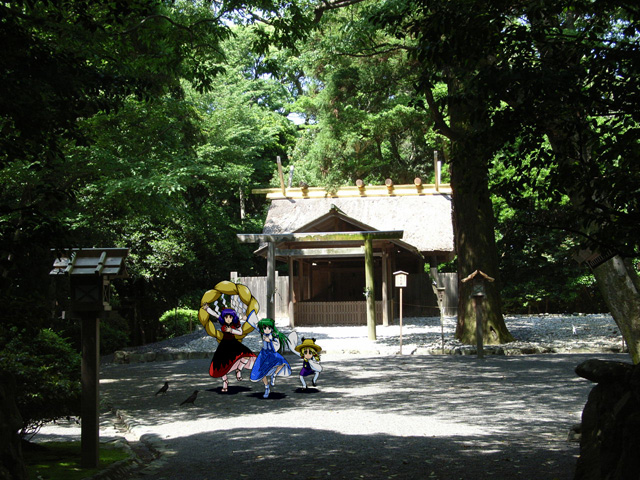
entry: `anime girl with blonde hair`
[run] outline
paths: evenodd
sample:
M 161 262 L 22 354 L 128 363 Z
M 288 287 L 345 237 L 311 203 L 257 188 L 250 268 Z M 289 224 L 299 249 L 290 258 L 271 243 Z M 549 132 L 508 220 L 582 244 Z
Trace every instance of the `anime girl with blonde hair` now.
M 315 338 L 307 339 L 303 337 L 302 339 L 302 343 L 296 346 L 295 349 L 300 355 L 303 361 L 303 366 L 299 374 L 301 383 L 304 389 L 308 388 L 305 378 L 306 377 L 313 375 L 312 384 L 315 388 L 319 375 L 322 370 L 322 366 L 320 364 L 320 357 L 321 347 L 315 343 Z

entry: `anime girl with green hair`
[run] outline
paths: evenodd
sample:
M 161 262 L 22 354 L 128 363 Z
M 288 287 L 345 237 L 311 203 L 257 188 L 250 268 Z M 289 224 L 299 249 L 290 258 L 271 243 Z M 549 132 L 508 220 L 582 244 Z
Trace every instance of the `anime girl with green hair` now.
M 255 382 L 262 380 L 265 386 L 265 392 L 262 398 L 268 398 L 271 386 L 275 385 L 276 376 L 287 376 L 291 375 L 291 368 L 289 363 L 281 354 L 284 350 L 288 340 L 286 336 L 278 330 L 273 319 L 266 318 L 259 321 L 257 326 L 262 336 L 262 348 L 252 368 L 250 379 Z

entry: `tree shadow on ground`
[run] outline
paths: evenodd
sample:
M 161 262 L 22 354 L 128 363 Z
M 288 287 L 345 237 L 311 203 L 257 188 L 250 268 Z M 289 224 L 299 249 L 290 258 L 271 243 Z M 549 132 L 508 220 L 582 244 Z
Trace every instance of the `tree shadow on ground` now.
M 461 478 L 468 480 L 489 478 L 568 479 L 573 475 L 579 445 L 566 441 L 570 427 L 578 422 L 592 384 L 574 374 L 575 366 L 588 358 L 623 359 L 618 355 L 542 355 L 522 357 L 492 357 L 481 360 L 474 357 L 430 356 L 351 357 L 326 361 L 315 394 L 303 393 L 297 374 L 301 362 L 289 357 L 294 374 L 277 382 L 267 402 L 262 397 L 264 390 L 262 383 L 245 382 L 228 385 L 232 395 L 219 393 L 218 380 L 207 376 L 209 360 L 200 360 L 109 366 L 103 370 L 101 390 L 111 407 L 124 410 L 148 431 L 162 431 L 172 462 L 187 461 L 202 441 L 207 447 L 188 465 L 194 475 L 174 478 L 202 478 L 207 467 L 216 471 L 215 478 L 240 478 L 239 473 L 252 478 Z M 194 405 L 187 409 L 177 405 L 195 389 L 202 390 Z M 174 439 L 173 424 L 192 425 L 186 434 Z M 166 379 L 171 383 L 166 396 L 153 396 Z
M 254 429 L 250 423 L 243 429 L 207 432 L 191 435 L 169 445 L 168 460 L 162 473 L 165 478 L 179 479 L 208 478 L 235 480 L 240 478 L 265 479 L 361 479 L 380 480 L 397 478 L 402 479 L 463 480 L 534 479 L 538 480 L 571 479 L 575 468 L 575 459 L 567 449 L 549 449 L 543 444 L 504 444 L 480 437 L 469 436 L 439 437 L 399 437 L 388 435 L 347 435 L 332 431 L 305 427 L 303 417 L 299 428 L 284 428 Z

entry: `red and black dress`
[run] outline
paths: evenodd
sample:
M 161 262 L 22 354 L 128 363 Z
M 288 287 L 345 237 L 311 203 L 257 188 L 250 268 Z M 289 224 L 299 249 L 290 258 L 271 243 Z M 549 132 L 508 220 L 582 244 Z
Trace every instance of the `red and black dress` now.
M 209 370 L 210 376 L 216 378 L 223 377 L 229 373 L 237 369 L 244 363 L 243 359 L 247 359 L 246 364 L 242 367 L 251 369 L 257 356 L 247 347 L 237 340 L 234 334 L 230 332 L 231 328 L 225 325 L 221 327 L 223 337 L 218 346 L 214 354 Z

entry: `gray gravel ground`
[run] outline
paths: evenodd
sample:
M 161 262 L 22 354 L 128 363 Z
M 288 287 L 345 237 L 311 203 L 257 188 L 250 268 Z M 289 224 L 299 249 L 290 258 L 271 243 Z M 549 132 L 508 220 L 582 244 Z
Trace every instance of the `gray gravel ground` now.
M 378 342 L 368 341 L 362 327 L 315 328 L 309 332 L 326 351 L 321 360 L 324 366 L 317 388 L 302 392 L 296 374 L 301 360 L 288 354 L 295 375 L 278 381 L 269 399 L 262 399 L 263 386 L 246 381 L 230 382 L 228 394 L 222 394 L 219 380 L 208 377 L 209 358 L 124 364 L 103 363 L 101 374 L 101 441 L 123 438 L 148 461 L 108 473 L 102 478 L 159 479 L 391 479 L 457 479 L 472 480 L 520 478 L 530 480 L 572 479 L 580 445 L 568 439 L 570 428 L 578 422 L 592 384 L 576 376 L 573 368 L 586 359 L 595 358 L 629 361 L 628 354 L 602 353 L 602 349 L 621 344 L 609 316 L 558 318 L 555 322 L 567 327 L 563 333 L 545 333 L 544 342 L 532 342 L 543 327 L 520 317 L 521 328 L 506 320 L 513 334 L 539 346 L 555 340 L 565 347 L 581 337 L 580 352 L 591 345 L 594 353 L 527 355 L 489 355 L 481 360 L 472 355 L 424 355 L 419 352 L 430 341 L 439 342 L 440 324 L 428 321 L 408 321 L 403 327 L 404 355 L 397 355 L 399 337 L 391 333 L 395 326 L 378 328 Z M 79 437 L 79 428 L 74 424 L 45 427 L 36 440 Z M 172 346 L 156 345 L 157 349 L 180 348 L 201 340 L 195 333 L 192 338 L 175 339 Z M 200 391 L 194 406 L 178 406 L 195 388 Z M 171 383 L 166 395 L 153 396 L 166 379 Z M 412 355 L 408 345 L 416 345 Z
M 392 326 L 377 326 L 377 341 L 367 340 L 367 326 L 353 326 L 295 327 L 300 336 L 313 337 L 327 354 L 392 355 L 400 351 L 400 333 L 402 333 L 402 354 L 442 354 L 444 346 L 445 354 L 475 354 L 475 347 L 463 345 L 454 338 L 456 323 L 456 317 L 413 317 L 403 319 L 402 330 L 396 320 Z M 588 352 L 617 353 L 623 350 L 622 337 L 617 326 L 609 314 L 564 315 L 509 316 L 505 318 L 506 325 L 516 341 L 495 347 L 486 346 L 487 354 L 499 354 L 516 355 L 525 353 L 575 353 Z M 196 352 L 213 353 L 217 347 L 217 342 L 202 329 L 189 335 L 131 349 L 126 353 L 143 353 L 169 354 Z M 243 342 L 255 352 L 260 348 L 258 334 L 249 334 Z M 291 331 L 284 319 L 277 324 L 284 332 Z

